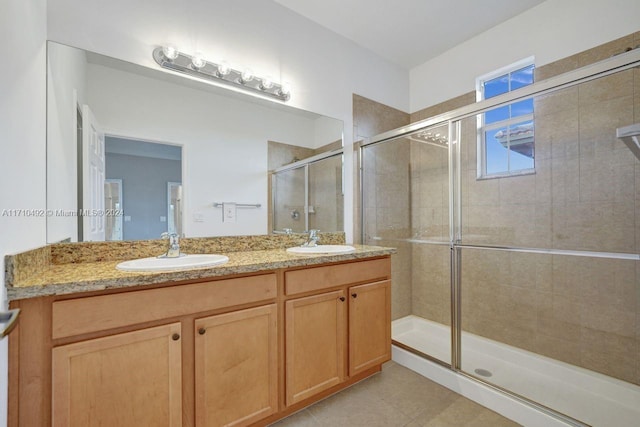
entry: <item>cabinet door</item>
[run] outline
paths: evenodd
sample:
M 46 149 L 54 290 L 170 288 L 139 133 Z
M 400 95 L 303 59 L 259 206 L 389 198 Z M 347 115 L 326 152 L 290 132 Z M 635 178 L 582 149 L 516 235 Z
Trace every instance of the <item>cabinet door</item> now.
M 285 346 L 286 350 L 286 404 L 290 405 L 305 399 L 342 382 L 345 376 L 346 304 L 343 290 L 287 301 L 285 310 L 286 316 Z
M 180 426 L 182 422 L 182 399 L 180 323 L 166 325 L 75 343 L 54 348 L 52 354 L 53 426 L 117 426 L 121 427 L 158 426 Z
M 354 375 L 369 368 L 387 361 L 391 359 L 391 292 L 390 281 L 384 281 L 356 286 L 349 288 L 349 375 Z
M 277 319 L 277 304 L 263 306 L 195 320 L 196 425 L 204 427 L 223 426 L 242 426 L 250 424 L 276 412 L 278 408 Z

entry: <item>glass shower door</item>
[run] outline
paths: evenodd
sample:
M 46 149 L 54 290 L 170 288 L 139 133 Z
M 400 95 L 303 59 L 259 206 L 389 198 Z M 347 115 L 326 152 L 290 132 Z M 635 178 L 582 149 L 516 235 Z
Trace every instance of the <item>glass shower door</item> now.
M 273 227 L 274 231 L 280 231 L 289 230 L 292 232 L 302 233 L 308 229 L 305 212 L 306 200 L 306 170 L 305 165 L 297 168 L 279 172 L 272 175 L 273 207 Z
M 447 124 L 440 124 L 409 135 L 362 147 L 363 175 L 362 187 L 363 195 L 363 244 L 395 247 L 399 251 L 392 259 L 393 266 L 392 301 L 392 336 L 394 344 L 446 365 L 451 364 L 451 269 L 449 171 L 449 133 Z
M 462 147 L 468 154 L 462 162 L 462 240 L 460 245 L 461 343 L 461 371 L 590 425 L 637 425 L 640 388 L 638 357 L 640 349 L 640 299 L 638 226 L 640 217 L 640 163 L 623 142 L 616 138 L 616 128 L 640 121 L 640 116 L 634 116 L 634 75 L 637 94 L 640 71 L 631 69 L 533 97 L 534 116 L 527 134 L 505 127 L 502 135 L 528 142 L 532 149 L 511 155 L 529 156 L 534 169 L 526 173 L 489 177 L 479 176 L 477 157 L 492 155 L 481 149 L 482 136 L 474 127 L 463 126 Z M 499 141 L 493 145 L 502 151 L 513 150 L 514 145 Z
M 337 155 L 312 163 L 308 165 L 308 183 L 309 199 L 307 211 L 308 215 L 309 229 L 315 229 L 323 231 L 335 231 L 344 229 L 343 222 L 344 202 L 342 172 L 343 164 L 342 155 Z

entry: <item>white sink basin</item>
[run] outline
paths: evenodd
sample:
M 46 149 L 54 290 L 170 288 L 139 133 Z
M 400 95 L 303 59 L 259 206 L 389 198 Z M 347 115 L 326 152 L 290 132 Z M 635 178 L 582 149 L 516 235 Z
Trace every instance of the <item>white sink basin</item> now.
M 151 257 L 127 261 L 117 264 L 116 269 L 124 271 L 158 271 L 181 270 L 210 267 L 226 263 L 230 259 L 226 256 L 213 254 L 192 254 L 174 258 L 165 258 Z
M 290 253 L 297 254 L 343 254 L 352 252 L 356 251 L 354 247 L 349 245 L 318 245 L 313 247 L 300 246 L 288 248 L 286 251 Z

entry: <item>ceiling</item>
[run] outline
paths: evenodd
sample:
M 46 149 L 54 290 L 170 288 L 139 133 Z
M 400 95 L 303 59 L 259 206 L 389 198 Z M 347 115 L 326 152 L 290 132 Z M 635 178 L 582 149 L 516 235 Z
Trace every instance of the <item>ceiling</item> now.
M 431 59 L 459 44 L 543 2 L 545 0 L 320 0 L 273 0 L 280 4 L 404 68 L 410 69 Z

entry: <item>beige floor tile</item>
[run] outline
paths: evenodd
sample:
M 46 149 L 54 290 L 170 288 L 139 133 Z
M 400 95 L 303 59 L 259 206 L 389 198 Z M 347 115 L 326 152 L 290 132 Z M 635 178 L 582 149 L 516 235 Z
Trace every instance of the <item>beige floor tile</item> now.
M 351 388 L 314 405 L 307 410 L 324 426 L 343 426 L 384 427 L 403 426 L 409 422 L 410 418 L 404 415 L 390 404 L 381 400 L 373 393 L 361 388 Z
M 461 426 L 478 427 L 486 426 L 497 427 L 510 427 L 519 425 L 496 413 L 439 385 L 404 367 L 393 362 L 389 362 L 383 366 L 382 372 L 283 420 L 272 425 L 276 427 L 314 427 L 318 426 L 337 427 L 401 427 L 457 427 Z
M 508 427 L 517 426 L 518 424 L 492 411 L 486 410 L 486 407 L 483 412 L 469 424 L 469 427 Z
M 322 425 L 311 415 L 307 409 L 306 409 L 293 414 L 286 418 L 272 425 L 282 427 L 318 427 Z
M 507 424 L 499 424 L 502 425 L 516 426 L 518 425 L 496 414 L 472 401 L 461 396 L 459 396 L 456 400 L 436 415 L 428 414 L 428 416 L 420 416 L 415 419 L 419 425 L 426 427 L 443 427 L 466 426 L 494 426 L 496 421 L 507 422 Z M 493 415 L 489 416 L 488 414 L 495 414 L 495 419 Z M 486 416 L 486 419 L 481 418 Z

